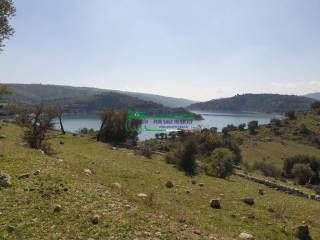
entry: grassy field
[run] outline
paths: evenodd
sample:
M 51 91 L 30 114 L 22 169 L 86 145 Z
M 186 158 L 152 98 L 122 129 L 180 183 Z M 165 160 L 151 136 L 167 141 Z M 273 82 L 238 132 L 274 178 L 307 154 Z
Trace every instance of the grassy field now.
M 312 239 L 320 239 L 320 203 L 310 200 L 281 193 L 238 177 L 234 176 L 227 180 L 201 175 L 194 178 L 197 184 L 191 184 L 191 178 L 186 176 L 171 165 L 166 164 L 162 156 L 153 156 L 152 160 L 135 154 L 129 149 L 114 149 L 109 145 L 96 142 L 86 137 L 67 135 L 63 136 L 55 133 L 51 141 L 53 149 L 58 153 L 54 156 L 45 156 L 40 151 L 29 149 L 21 144 L 22 129 L 12 124 L 5 124 L 0 131 L 6 137 L 0 140 L 0 171 L 9 174 L 12 178 L 12 187 L 0 189 L 0 239 L 220 239 L 237 239 L 240 232 L 250 232 L 256 239 L 263 240 L 294 239 L 293 229 L 304 222 L 309 223 Z M 279 147 L 278 143 L 270 142 L 270 149 L 259 148 L 260 143 L 249 153 L 249 145 L 243 145 L 244 159 L 262 158 L 266 155 L 270 155 L 272 161 L 281 156 L 270 153 Z M 222 209 L 212 209 L 209 202 L 213 198 L 221 198 Z M 255 203 L 252 207 L 245 204 L 239 199 L 246 196 L 255 197 Z M 41 174 L 24 179 L 18 179 L 19 174 L 35 172 L 39 169 Z M 100 223 L 94 226 L 90 220 L 97 213 L 100 217 Z M 288 151 L 295 149 L 299 151 L 298 146 L 287 142 Z M 61 204 L 61 212 L 53 212 L 53 204 Z M 166 180 L 172 180 L 175 186 L 170 189 L 165 186 Z M 95 174 L 88 176 L 82 171 L 89 168 Z M 6 230 L 8 224 L 16 228 L 11 234 Z M 264 189 L 266 194 L 261 197 L 258 193 L 258 189 Z M 145 193 L 148 197 L 137 197 L 138 193 Z M 121 187 L 113 185 L 116 181 Z M 65 144 L 60 144 L 60 140 L 64 140 Z M 198 183 L 204 183 L 202 188 Z

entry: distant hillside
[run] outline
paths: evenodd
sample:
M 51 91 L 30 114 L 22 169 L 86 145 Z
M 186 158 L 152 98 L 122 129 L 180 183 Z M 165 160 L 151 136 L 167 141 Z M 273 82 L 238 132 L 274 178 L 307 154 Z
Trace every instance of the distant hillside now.
M 169 107 L 185 107 L 195 102 L 190 100 L 185 99 L 162 96 L 158 95 L 141 93 L 132 92 L 116 91 L 104 89 L 81 87 L 64 86 L 56 85 L 30 84 L 8 84 L 14 91 L 13 95 L 9 98 L 16 100 L 20 102 L 32 103 L 40 101 L 41 99 L 46 100 L 61 99 L 78 97 L 91 96 L 98 94 L 105 93 L 116 92 L 120 93 L 134 97 L 140 98 L 141 100 L 150 101 Z
M 188 109 L 193 110 L 219 111 L 248 111 L 253 112 L 276 113 L 281 113 L 292 110 L 298 111 L 302 111 L 308 109 L 310 105 L 315 100 L 305 97 L 303 97 L 292 95 L 266 94 L 246 94 L 242 95 L 237 95 L 233 97 L 214 100 L 198 103 L 193 104 L 188 107 Z
M 320 100 L 320 92 L 315 92 L 317 93 L 311 93 L 303 96 L 317 100 Z
M 158 112 L 188 112 L 182 108 L 172 108 L 166 107 L 161 104 L 155 103 L 151 101 L 145 101 L 135 97 L 130 96 L 115 92 L 107 92 L 105 93 L 101 93 L 96 95 L 88 96 L 77 97 L 70 99 L 62 99 L 56 101 L 63 103 L 67 112 L 80 113 L 98 112 L 102 108 L 107 107 L 105 108 L 120 109 L 132 109 L 141 110 L 145 111 L 149 113 Z

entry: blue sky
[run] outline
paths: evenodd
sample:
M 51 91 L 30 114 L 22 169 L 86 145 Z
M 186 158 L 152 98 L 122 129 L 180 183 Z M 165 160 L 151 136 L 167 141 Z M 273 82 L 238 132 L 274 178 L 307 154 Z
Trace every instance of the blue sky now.
M 37 83 L 85 86 L 152 93 L 201 100 L 205 100 L 245 93 L 276 93 L 303 94 L 320 90 L 320 0 L 314 0 L 169 0 L 21 0 L 15 0 L 17 15 L 12 22 L 16 30 L 15 36 L 6 43 L 6 47 L 0 55 L 0 82 L 23 83 Z

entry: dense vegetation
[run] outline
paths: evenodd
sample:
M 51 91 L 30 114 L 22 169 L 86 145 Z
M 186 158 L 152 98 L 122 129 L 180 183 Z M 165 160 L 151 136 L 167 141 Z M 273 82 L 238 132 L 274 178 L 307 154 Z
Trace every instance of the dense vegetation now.
M 290 111 L 303 111 L 308 109 L 311 103 L 315 101 L 315 100 L 309 98 L 291 95 L 267 94 L 245 94 L 241 95 L 237 95 L 233 97 L 214 100 L 198 103 L 192 104 L 187 108 L 193 110 L 218 111 L 248 111 L 253 112 L 276 113 L 282 113 Z

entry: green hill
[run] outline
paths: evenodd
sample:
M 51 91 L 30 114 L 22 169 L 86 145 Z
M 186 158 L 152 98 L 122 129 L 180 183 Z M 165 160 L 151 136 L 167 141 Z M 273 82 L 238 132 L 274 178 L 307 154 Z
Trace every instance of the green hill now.
M 193 104 L 188 107 L 188 109 L 193 110 L 218 111 L 246 111 L 253 112 L 276 113 L 281 113 L 293 110 L 296 111 L 303 111 L 308 109 L 311 103 L 315 101 L 315 100 L 309 98 L 292 95 L 266 94 L 245 94 L 241 95 L 237 95 L 233 97 L 214 100 L 198 103 Z
M 149 101 L 169 107 L 175 108 L 180 107 L 185 107 L 193 103 L 194 101 L 178 98 L 169 97 L 152 94 L 139 93 L 133 92 L 103 89 L 83 87 L 79 87 L 65 86 L 55 85 L 33 84 L 8 84 L 13 90 L 13 94 L 9 99 L 14 99 L 19 102 L 32 103 L 41 101 L 41 99 L 46 100 L 67 99 L 71 99 L 77 97 L 85 97 L 92 96 L 98 94 L 118 93 L 124 95 L 138 98 L 141 100 L 149 102 Z

